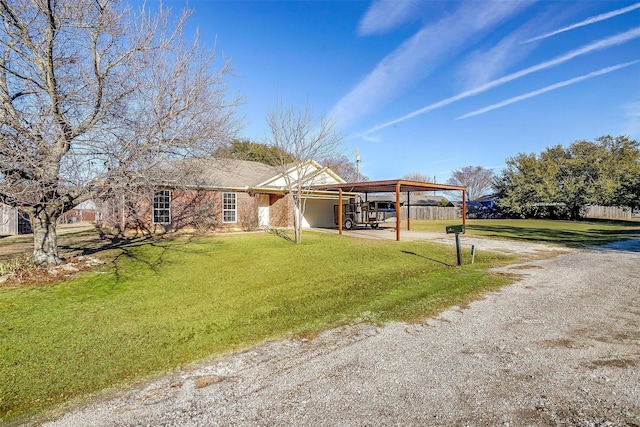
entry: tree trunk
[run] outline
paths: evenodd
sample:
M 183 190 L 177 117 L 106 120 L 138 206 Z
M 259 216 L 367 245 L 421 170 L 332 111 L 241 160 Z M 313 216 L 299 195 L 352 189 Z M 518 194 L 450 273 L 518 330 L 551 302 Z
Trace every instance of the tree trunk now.
M 575 207 L 575 206 L 571 208 L 571 220 L 579 220 L 580 218 L 580 206 Z
M 301 209 L 301 205 L 299 196 L 295 198 L 294 221 L 294 242 L 297 244 L 301 243 L 302 237 Z
M 34 246 L 33 257 L 35 262 L 39 265 L 56 265 L 62 262 L 62 259 L 58 257 L 58 252 L 56 228 L 57 217 L 52 217 L 44 209 L 32 216 L 32 226 L 34 238 Z

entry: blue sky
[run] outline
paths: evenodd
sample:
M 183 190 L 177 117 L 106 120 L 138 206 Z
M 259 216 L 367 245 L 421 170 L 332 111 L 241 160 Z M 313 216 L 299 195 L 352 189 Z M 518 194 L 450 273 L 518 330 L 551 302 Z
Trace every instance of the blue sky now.
M 640 138 L 640 2 L 617 1 L 494 1 L 396 1 L 257 1 L 165 0 L 163 4 L 177 11 L 187 6 L 193 10 L 189 30 L 199 29 L 201 41 L 232 62 L 236 76 L 229 82 L 231 91 L 243 95 L 245 102 L 239 109 L 247 124 L 241 137 L 263 142 L 267 131 L 265 117 L 280 97 L 285 105 L 308 106 L 317 114 L 334 114 L 344 135 L 343 154 L 354 159 L 357 147 L 361 156 L 361 171 L 372 179 L 393 179 L 415 171 L 436 178 L 437 182 L 446 182 L 453 170 L 466 166 L 483 166 L 499 172 L 506 158 L 521 152 L 538 153 L 547 147 L 608 134 Z

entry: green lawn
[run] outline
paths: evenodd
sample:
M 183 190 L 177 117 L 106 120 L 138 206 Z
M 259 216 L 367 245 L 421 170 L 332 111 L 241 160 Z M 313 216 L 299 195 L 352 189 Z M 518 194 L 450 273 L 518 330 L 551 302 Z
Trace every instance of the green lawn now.
M 392 319 L 412 320 L 479 297 L 484 291 L 505 285 L 510 279 L 487 273 L 487 267 L 508 262 L 515 259 L 484 252 L 477 254 L 475 265 L 468 265 L 470 254 L 464 253 L 466 265 L 455 268 L 455 249 L 449 246 L 418 242 L 396 242 L 358 239 L 308 232 L 301 245 L 294 245 L 276 236 L 264 233 L 200 237 L 159 238 L 135 243 L 99 254 L 108 263 L 98 270 L 58 284 L 15 288 L 0 287 L 0 422 L 36 414 L 63 402 L 77 399 L 108 387 L 134 382 L 197 360 L 271 339 L 289 336 L 302 336 L 362 317 L 382 321 Z
M 467 219 L 466 234 L 472 236 L 480 236 L 556 244 L 571 247 L 579 247 L 595 245 L 599 245 L 640 236 L 640 223 L 628 221 L 611 221 L 603 220 L 581 221 L 557 221 L 533 219 L 502 219 L 498 220 L 484 219 Z M 411 230 L 418 230 L 444 232 L 446 225 L 460 224 L 462 220 L 434 221 L 425 221 L 411 220 Z
M 0 422 L 19 419 L 106 388 L 138 381 L 201 359 L 276 338 L 306 335 L 362 317 L 376 321 L 418 319 L 457 304 L 465 304 L 488 290 L 504 285 L 510 280 L 487 273 L 487 267 L 515 260 L 482 251 L 476 257 L 476 264 L 468 265 L 470 254 L 464 253 L 465 266 L 455 268 L 455 248 L 422 242 L 397 242 L 346 238 L 329 234 L 305 233 L 303 245 L 294 245 L 274 235 L 262 233 L 201 237 L 178 236 L 134 242 L 120 248 L 97 253 L 108 263 L 98 270 L 61 283 L 46 286 L 0 287 Z M 545 242 L 573 247 L 597 244 L 640 236 L 639 222 L 512 220 L 468 220 L 467 235 Z M 95 239 L 86 232 L 64 238 L 65 246 L 96 249 Z M 412 229 L 444 232 L 444 227 L 461 221 L 412 221 Z

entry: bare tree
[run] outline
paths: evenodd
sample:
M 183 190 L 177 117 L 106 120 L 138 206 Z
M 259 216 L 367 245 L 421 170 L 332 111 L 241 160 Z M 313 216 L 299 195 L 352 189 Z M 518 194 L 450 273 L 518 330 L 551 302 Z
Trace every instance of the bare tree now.
M 309 188 L 316 184 L 320 184 L 318 178 L 321 173 L 313 163 L 316 159 L 320 159 L 331 156 L 341 142 L 342 136 L 337 129 L 337 124 L 332 116 L 315 116 L 306 104 L 304 108 L 284 107 L 279 101 L 277 106 L 267 114 L 267 122 L 270 132 L 268 144 L 274 148 L 273 152 L 280 155 L 275 163 L 277 168 L 283 175 L 286 185 L 286 189 L 293 200 L 294 236 L 295 243 L 300 243 L 302 239 L 302 219 L 304 215 Z M 293 163 L 288 156 L 294 157 Z
M 333 155 L 320 159 L 319 163 L 324 166 L 329 168 L 347 182 L 367 181 L 370 179 L 358 171 L 354 162 L 350 161 L 346 155 Z
M 485 195 L 492 190 L 492 185 L 494 178 L 494 173 L 492 170 L 479 166 L 467 166 L 453 172 L 451 177 L 447 182 L 447 184 L 466 187 L 467 189 L 467 200 L 475 200 Z
M 231 71 L 227 62 L 214 70 L 214 53 L 199 47 L 197 36 L 187 41 L 183 33 L 188 11 L 171 21 L 169 12 L 161 8 L 154 13 L 123 6 L 116 0 L 0 0 L 0 139 L 0 203 L 21 207 L 30 216 L 34 233 L 34 258 L 39 264 L 59 263 L 55 223 L 64 211 L 85 200 L 112 192 L 121 192 L 133 184 L 148 181 L 149 172 L 171 160 L 192 155 L 205 155 L 214 151 L 217 142 L 231 140 L 239 129 L 233 113 L 238 99 L 228 99 L 226 80 Z
M 403 175 L 402 179 L 411 181 L 427 183 L 435 183 L 435 177 L 430 177 L 420 172 L 414 172 Z M 415 195 L 423 195 L 427 193 L 423 191 L 417 191 L 412 193 Z
M 402 178 L 402 179 L 407 180 L 418 182 L 429 183 L 434 183 L 436 178 L 428 176 L 420 172 L 413 172 L 411 173 L 405 174 Z

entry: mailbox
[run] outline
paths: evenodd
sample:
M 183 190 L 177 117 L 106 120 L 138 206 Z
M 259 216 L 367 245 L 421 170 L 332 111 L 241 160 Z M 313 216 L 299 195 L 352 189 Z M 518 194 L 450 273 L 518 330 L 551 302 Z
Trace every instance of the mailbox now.
M 464 226 L 462 225 L 454 225 L 450 226 L 446 226 L 446 233 L 449 234 L 453 234 L 464 233 Z

